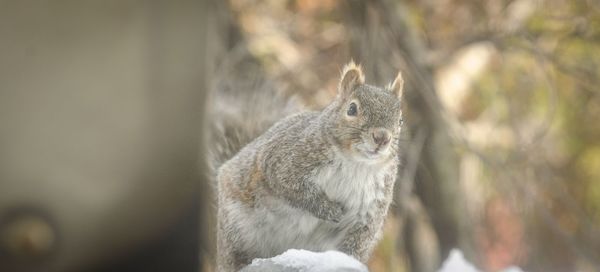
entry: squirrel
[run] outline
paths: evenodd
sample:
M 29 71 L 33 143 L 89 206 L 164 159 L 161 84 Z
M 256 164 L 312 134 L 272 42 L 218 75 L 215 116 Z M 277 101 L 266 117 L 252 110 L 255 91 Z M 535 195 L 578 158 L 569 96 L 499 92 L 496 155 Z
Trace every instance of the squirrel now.
M 365 77 L 360 67 L 352 61 L 344 67 L 338 86 L 337 97 L 322 111 L 308 111 L 289 116 L 277 122 L 264 133 L 249 143 L 230 159 L 220 166 L 217 173 L 217 271 L 236 271 L 251 263 L 253 259 L 273 257 L 293 248 L 316 251 L 337 250 L 352 256 L 365 263 L 381 236 L 384 220 L 391 202 L 398 169 L 398 146 L 402 123 L 401 101 L 404 82 L 401 73 L 387 86 L 382 88 L 365 84 Z

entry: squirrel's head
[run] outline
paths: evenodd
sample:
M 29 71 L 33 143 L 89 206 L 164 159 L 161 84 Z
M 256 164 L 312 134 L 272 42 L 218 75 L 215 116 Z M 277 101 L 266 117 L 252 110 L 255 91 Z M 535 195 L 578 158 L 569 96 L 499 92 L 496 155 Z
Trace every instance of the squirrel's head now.
M 352 61 L 344 67 L 338 88 L 338 96 L 331 106 L 333 122 L 333 136 L 335 141 L 342 150 L 358 161 L 373 163 L 384 161 L 397 154 L 398 141 L 402 125 L 401 99 L 403 90 L 403 79 L 401 73 L 385 88 L 374 87 L 366 84 L 361 68 Z

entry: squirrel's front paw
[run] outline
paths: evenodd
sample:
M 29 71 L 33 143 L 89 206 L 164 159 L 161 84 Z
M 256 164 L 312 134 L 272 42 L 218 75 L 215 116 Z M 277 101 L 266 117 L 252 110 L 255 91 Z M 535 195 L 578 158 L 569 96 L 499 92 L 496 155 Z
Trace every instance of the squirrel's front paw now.
M 320 218 L 324 220 L 331 221 L 337 223 L 340 221 L 344 213 L 344 207 L 341 203 L 332 201 L 321 210 L 322 212 Z

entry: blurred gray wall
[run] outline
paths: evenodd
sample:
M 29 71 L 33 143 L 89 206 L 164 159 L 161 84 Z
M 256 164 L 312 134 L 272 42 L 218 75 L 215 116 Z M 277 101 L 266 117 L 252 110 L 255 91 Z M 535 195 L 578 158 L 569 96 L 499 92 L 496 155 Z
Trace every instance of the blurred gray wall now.
M 205 11 L 203 1 L 16 1 L 0 1 L 0 271 L 32 270 L 59 271 L 81 269 L 119 257 L 153 239 L 175 222 L 196 197 L 198 143 L 204 87 L 204 39 Z

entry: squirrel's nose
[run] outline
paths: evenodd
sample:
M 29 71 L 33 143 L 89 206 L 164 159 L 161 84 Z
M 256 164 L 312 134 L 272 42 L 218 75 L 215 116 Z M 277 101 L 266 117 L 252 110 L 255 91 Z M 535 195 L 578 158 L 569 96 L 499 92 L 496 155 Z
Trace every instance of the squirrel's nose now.
M 391 138 L 390 132 L 387 130 L 382 128 L 378 128 L 373 130 L 372 135 L 373 138 L 375 143 L 380 146 L 388 144 Z

